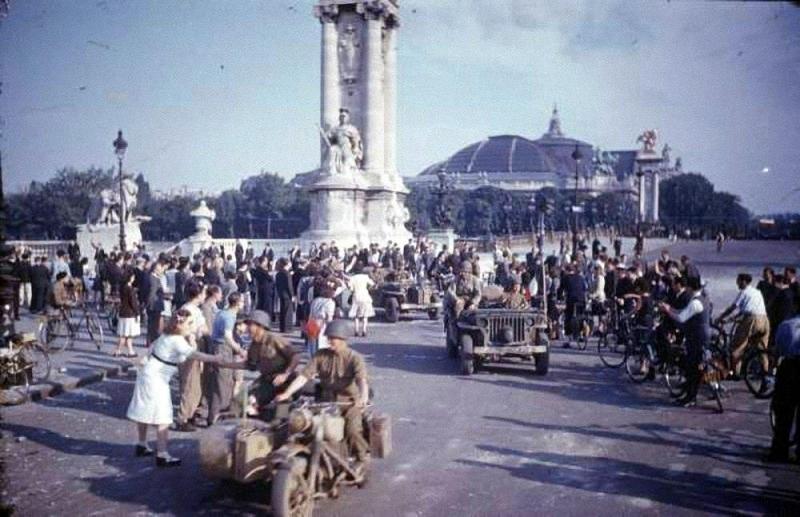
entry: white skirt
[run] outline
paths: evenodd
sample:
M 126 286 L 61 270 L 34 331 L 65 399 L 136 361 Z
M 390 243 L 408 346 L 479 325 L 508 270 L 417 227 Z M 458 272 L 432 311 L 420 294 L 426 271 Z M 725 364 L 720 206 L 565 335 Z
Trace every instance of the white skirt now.
M 173 408 L 169 383 L 177 368 L 162 363 L 154 358 L 150 358 L 139 371 L 134 389 L 132 398 L 127 411 L 127 418 L 139 423 L 154 425 L 170 425 L 173 421 Z
M 141 326 L 138 318 L 134 317 L 132 318 L 119 318 L 118 323 L 117 332 L 118 336 L 135 338 L 141 335 Z
M 371 299 L 364 301 L 358 301 L 354 300 L 350 308 L 348 315 L 349 318 L 370 318 L 376 315 L 375 313 Z

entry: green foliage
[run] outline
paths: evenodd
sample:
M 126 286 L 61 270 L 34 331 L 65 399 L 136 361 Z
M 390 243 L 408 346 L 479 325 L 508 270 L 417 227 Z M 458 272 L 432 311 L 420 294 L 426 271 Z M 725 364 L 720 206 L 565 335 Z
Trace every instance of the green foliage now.
M 660 214 L 662 222 L 668 227 L 680 230 L 688 228 L 695 232 L 713 233 L 721 230 L 729 234 L 742 231 L 747 228 L 752 215 L 742 206 L 739 197 L 726 192 L 715 192 L 713 184 L 700 174 L 683 174 L 660 182 Z
M 529 210 L 532 192 L 510 192 L 489 186 L 469 191 L 459 190 L 448 193 L 453 209 L 455 230 L 461 235 L 468 236 L 503 235 L 508 231 L 506 220 L 510 223 L 512 234 L 531 232 L 532 214 Z M 632 228 L 635 223 L 636 211 L 635 202 L 623 193 L 605 193 L 595 198 L 579 198 L 579 203 L 584 206 L 585 212 L 579 219 L 580 227 L 599 225 Z M 549 202 L 553 209 L 545 216 L 546 226 L 563 231 L 571 226 L 570 209 L 574 201 L 572 194 L 547 186 L 533 194 L 537 207 L 543 207 Z M 406 203 L 411 214 L 411 228 L 423 231 L 429 229 L 438 200 L 428 187 L 414 186 L 409 194 Z M 509 198 L 512 209 L 507 216 L 504 208 Z
M 64 168 L 58 171 L 55 177 L 43 183 L 32 181 L 25 192 L 8 195 L 8 233 L 10 238 L 69 239 L 74 239 L 76 226 L 86 222 L 86 216 L 95 194 L 101 190 L 113 186 L 114 180 L 114 169 L 104 170 L 92 167 L 82 172 L 71 168 Z

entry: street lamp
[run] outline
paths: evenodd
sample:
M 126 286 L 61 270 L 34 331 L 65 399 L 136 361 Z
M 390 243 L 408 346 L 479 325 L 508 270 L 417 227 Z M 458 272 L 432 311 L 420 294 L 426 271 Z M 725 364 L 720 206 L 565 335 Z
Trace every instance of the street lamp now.
M 532 194 L 529 201 L 528 206 L 529 218 L 530 220 L 531 236 L 533 242 L 537 242 L 535 237 L 536 231 L 535 218 L 537 207 L 535 194 Z
M 573 255 L 577 255 L 578 229 L 578 193 L 579 173 L 580 163 L 583 157 L 583 155 L 577 143 L 575 149 L 571 155 L 575 163 L 575 174 L 574 197 L 574 202 L 572 207 L 573 217 L 572 248 Z
M 122 130 L 118 130 L 118 137 L 114 140 L 113 144 L 118 161 L 119 175 L 119 229 L 120 251 L 124 253 L 126 247 L 125 236 L 125 213 L 127 209 L 124 205 L 124 197 L 123 174 L 122 162 L 128 145 L 122 135 Z
M 504 212 L 508 242 L 509 249 L 511 246 L 512 226 L 511 228 L 511 216 L 513 209 L 512 201 L 510 197 L 511 196 L 507 196 L 504 204 L 502 208 Z
M 641 225 L 642 221 L 643 213 L 642 207 L 644 206 L 643 193 L 644 195 L 643 189 L 644 173 L 641 168 L 640 164 L 636 172 L 636 176 L 638 180 L 638 202 L 636 222 L 636 229 L 637 237 L 641 230 Z

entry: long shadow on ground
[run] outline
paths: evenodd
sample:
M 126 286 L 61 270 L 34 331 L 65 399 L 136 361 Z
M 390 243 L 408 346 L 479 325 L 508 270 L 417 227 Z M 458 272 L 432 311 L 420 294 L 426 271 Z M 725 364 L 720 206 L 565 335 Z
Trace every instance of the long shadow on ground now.
M 516 477 L 550 486 L 557 486 L 592 492 L 640 498 L 695 511 L 732 514 L 745 511 L 788 514 L 800 508 L 798 501 L 799 492 L 769 487 L 761 487 L 739 481 L 733 481 L 713 475 L 693 472 L 678 472 L 645 464 L 611 458 L 562 454 L 545 452 L 534 453 L 482 444 L 478 449 L 509 457 L 509 461 L 502 464 L 470 460 L 457 460 L 461 463 L 483 468 L 488 467 L 506 471 Z M 521 463 L 510 465 L 512 461 Z

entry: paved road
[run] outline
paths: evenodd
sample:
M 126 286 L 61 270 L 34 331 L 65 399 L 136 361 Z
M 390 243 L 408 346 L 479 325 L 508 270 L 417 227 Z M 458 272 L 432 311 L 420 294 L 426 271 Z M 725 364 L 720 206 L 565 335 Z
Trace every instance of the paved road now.
M 621 371 L 604 368 L 593 352 L 555 349 L 550 373 L 543 378 L 521 368 L 502 367 L 464 377 L 445 355 L 439 323 L 418 319 L 393 325 L 375 324 L 370 337 L 354 340 L 354 347 L 367 357 L 378 406 L 393 416 L 394 452 L 390 459 L 373 461 L 373 474 L 368 487 L 347 489 L 338 500 L 320 502 L 317 515 L 383 515 L 394 516 L 574 514 L 578 515 L 741 513 L 800 512 L 800 466 L 766 464 L 760 461 L 770 437 L 766 402 L 753 399 L 742 385 L 731 385 L 724 415 L 715 414 L 710 401 L 690 410 L 670 407 L 664 386 L 656 382 L 640 386 L 629 383 Z M 195 434 L 175 434 L 172 451 L 186 460 L 181 468 L 170 470 L 156 469 L 150 460 L 132 458 L 133 426 L 123 419 L 134 381 L 133 372 L 38 403 L 4 409 L 2 445 L 7 473 L 6 499 L 23 515 L 74 514 L 175 514 L 214 513 L 255 514 L 267 510 L 268 493 L 258 485 L 243 488 L 205 480 L 197 467 Z M 723 276 L 736 266 L 724 266 Z

